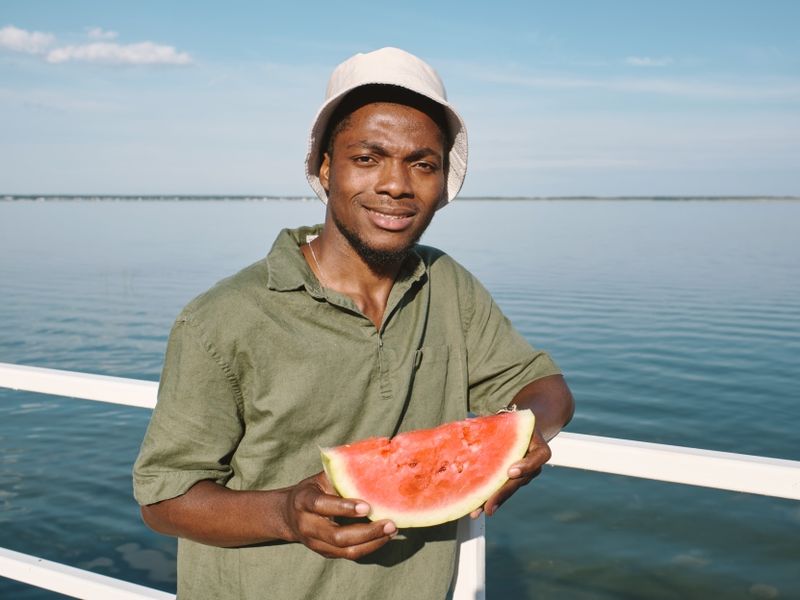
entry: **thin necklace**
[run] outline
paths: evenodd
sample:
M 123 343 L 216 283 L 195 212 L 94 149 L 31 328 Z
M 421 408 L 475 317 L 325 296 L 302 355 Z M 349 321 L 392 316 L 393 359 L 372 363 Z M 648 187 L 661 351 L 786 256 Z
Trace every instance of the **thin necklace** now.
M 323 280 L 326 279 L 321 266 L 318 260 L 313 247 L 313 243 L 317 238 L 315 237 L 312 241 L 308 243 L 313 259 L 319 273 L 319 280 L 322 287 L 326 287 Z

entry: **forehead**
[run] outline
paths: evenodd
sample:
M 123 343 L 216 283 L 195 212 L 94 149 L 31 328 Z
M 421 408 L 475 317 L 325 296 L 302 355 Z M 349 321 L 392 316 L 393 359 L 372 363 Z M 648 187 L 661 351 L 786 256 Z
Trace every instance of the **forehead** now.
M 444 147 L 444 133 L 434 119 L 425 112 L 407 105 L 389 102 L 374 102 L 362 106 L 354 111 L 347 117 L 346 122 L 340 133 L 349 135 L 340 136 L 348 139 L 366 136 L 383 138 L 388 141 L 414 143 L 421 143 L 443 153 Z

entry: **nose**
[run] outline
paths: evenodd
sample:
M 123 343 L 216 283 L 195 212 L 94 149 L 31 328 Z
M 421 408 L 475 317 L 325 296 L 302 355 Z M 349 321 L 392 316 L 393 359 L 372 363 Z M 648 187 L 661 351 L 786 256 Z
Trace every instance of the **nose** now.
M 407 197 L 413 197 L 413 188 L 410 176 L 406 165 L 403 160 L 386 158 L 382 163 L 379 173 L 379 178 L 377 182 L 375 191 L 379 194 L 384 194 L 396 199 Z

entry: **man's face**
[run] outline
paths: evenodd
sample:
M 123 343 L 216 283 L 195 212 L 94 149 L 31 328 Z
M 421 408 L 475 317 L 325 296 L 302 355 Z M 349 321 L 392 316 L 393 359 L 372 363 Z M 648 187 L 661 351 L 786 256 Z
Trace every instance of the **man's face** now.
M 443 136 L 435 122 L 425 113 L 405 105 L 389 103 L 371 103 L 350 114 L 347 126 L 340 131 L 333 142 L 333 155 L 325 154 L 320 170 L 320 180 L 328 195 L 328 215 L 337 229 L 368 264 L 377 267 L 402 259 L 425 231 L 445 193 L 444 153 Z

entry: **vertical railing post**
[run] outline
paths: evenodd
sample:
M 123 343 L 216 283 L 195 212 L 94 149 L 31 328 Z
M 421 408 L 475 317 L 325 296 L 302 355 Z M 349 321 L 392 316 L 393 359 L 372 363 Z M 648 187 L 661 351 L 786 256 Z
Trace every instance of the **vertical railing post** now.
M 485 518 L 482 513 L 478 519 L 472 519 L 468 516 L 461 518 L 458 523 L 458 555 L 452 595 L 452 600 L 485 600 L 486 595 L 485 584 Z

